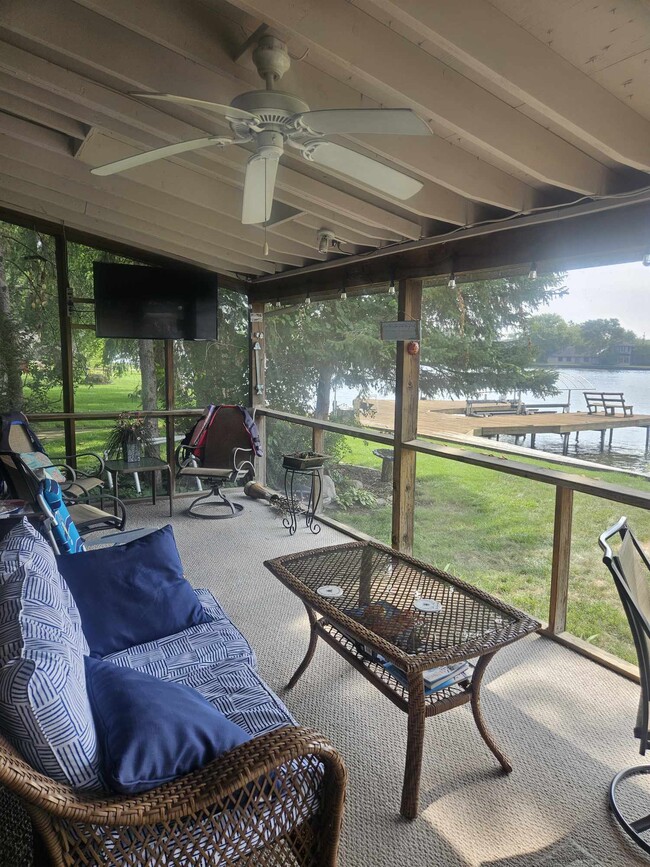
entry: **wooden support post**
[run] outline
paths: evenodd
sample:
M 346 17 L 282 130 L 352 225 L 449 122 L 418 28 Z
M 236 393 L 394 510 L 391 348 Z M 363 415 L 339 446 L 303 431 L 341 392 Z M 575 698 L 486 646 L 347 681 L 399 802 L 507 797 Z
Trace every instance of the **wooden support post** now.
M 315 428 L 312 429 L 312 450 L 318 454 L 325 454 L 325 431 L 321 428 Z
M 63 235 L 56 235 L 54 239 L 55 243 L 55 255 L 61 349 L 62 375 L 62 393 L 63 413 L 74 413 L 74 380 L 72 335 L 68 268 L 67 245 Z M 70 462 L 73 467 L 76 463 L 74 456 L 76 452 L 76 432 L 74 419 L 65 419 L 64 424 L 65 450 Z
M 403 448 L 403 443 L 416 438 L 417 434 L 419 391 L 419 354 L 412 355 L 407 352 L 407 342 L 398 341 L 396 355 L 395 433 L 393 479 L 392 528 L 392 548 L 411 555 L 413 548 L 416 469 L 416 452 Z M 421 319 L 422 283 L 421 279 L 406 279 L 399 282 L 399 302 L 398 317 L 400 321 Z
M 551 586 L 548 632 L 554 635 L 564 632 L 566 627 L 571 546 L 573 502 L 573 490 L 557 485 L 556 489 Z
M 266 361 L 265 344 L 264 302 L 255 301 L 250 304 L 249 321 L 249 404 L 253 410 L 265 407 L 265 365 Z M 255 420 L 257 425 L 262 446 L 263 455 L 256 460 L 256 479 L 262 485 L 266 484 L 266 454 L 267 450 L 266 435 L 266 417 L 256 415 Z
M 174 341 L 167 338 L 164 342 L 165 400 L 165 409 L 169 411 L 175 408 L 175 382 L 174 359 Z M 173 499 L 175 492 L 175 437 L 174 418 L 170 416 L 165 416 L 165 429 L 167 461 L 173 471 L 169 474 L 170 495 Z

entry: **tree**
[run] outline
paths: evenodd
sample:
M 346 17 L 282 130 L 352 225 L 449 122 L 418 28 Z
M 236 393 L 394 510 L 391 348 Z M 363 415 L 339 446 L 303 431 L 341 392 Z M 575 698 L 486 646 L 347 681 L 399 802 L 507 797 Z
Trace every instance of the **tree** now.
M 536 352 L 536 361 L 545 362 L 549 356 L 554 355 L 570 346 L 577 347 L 582 346 L 582 339 L 580 327 L 563 319 L 560 315 L 546 313 L 533 316 L 529 319 L 527 327 L 528 334 Z
M 299 413 L 314 411 L 316 418 L 329 418 L 332 387 L 345 386 L 365 391 L 372 387 L 385 391 L 394 389 L 395 345 L 380 339 L 379 322 L 396 318 L 397 310 L 395 298 L 386 294 L 350 298 L 344 302 L 336 301 L 300 306 L 289 311 L 270 311 L 266 317 L 267 350 L 269 358 L 269 373 L 267 377 L 267 397 L 272 404 Z
M 554 384 L 557 377 L 555 372 L 532 367 L 536 359 L 536 350 L 529 331 L 530 314 L 552 299 L 565 293 L 563 274 L 547 274 L 536 278 L 520 277 L 506 279 L 502 278 L 461 284 L 452 289 L 447 284 L 428 286 L 423 292 L 421 392 L 431 398 L 442 392 L 456 396 L 472 396 L 484 391 L 510 392 L 529 391 L 539 396 L 555 392 Z

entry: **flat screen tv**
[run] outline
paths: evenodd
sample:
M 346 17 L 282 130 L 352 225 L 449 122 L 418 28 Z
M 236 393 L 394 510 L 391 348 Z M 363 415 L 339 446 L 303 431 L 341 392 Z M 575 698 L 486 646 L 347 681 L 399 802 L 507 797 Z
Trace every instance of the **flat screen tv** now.
M 155 267 L 95 262 L 93 266 L 96 328 L 97 337 L 204 340 L 217 340 L 217 275 L 180 267 Z

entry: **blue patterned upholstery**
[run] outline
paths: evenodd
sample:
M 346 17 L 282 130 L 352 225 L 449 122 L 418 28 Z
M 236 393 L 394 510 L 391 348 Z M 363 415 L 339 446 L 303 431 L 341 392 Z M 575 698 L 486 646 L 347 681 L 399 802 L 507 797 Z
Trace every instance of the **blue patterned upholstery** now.
M 241 660 L 255 667 L 256 663 L 254 652 L 245 638 L 232 623 L 209 590 L 194 590 L 200 602 L 209 615 L 214 618 L 212 622 L 200 624 L 164 638 L 134 646 L 105 656 L 105 660 L 151 674 L 158 678 L 182 683 L 185 676 L 198 667 L 208 667 L 231 660 Z
M 203 606 L 214 619 L 212 623 L 200 624 L 169 637 L 130 648 L 104 657 L 106 661 L 140 670 L 162 679 L 192 686 L 228 718 L 239 725 L 253 737 L 287 725 L 297 724 L 280 699 L 266 686 L 257 673 L 254 653 L 247 641 L 230 620 L 209 590 L 196 588 L 195 593 Z
M 86 691 L 83 658 L 88 652 L 77 608 L 67 587 L 57 570 L 52 549 L 24 518 L 21 523 L 11 530 L 0 545 L 0 729 L 33 766 L 54 779 L 80 789 L 99 789 L 96 735 Z

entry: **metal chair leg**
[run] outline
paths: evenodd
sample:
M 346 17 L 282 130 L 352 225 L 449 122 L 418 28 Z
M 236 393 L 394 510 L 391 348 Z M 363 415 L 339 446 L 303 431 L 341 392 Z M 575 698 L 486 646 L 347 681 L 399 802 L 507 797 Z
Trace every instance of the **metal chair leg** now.
M 224 519 L 236 517 L 243 511 L 243 505 L 237 503 L 233 503 L 224 496 L 220 487 L 214 486 L 211 490 L 192 501 L 187 511 L 187 513 L 193 517 L 212 520 L 219 519 Z M 229 510 L 222 514 L 210 514 L 209 511 L 216 508 Z
M 626 833 L 641 849 L 650 855 L 650 842 L 640 835 L 650 828 L 650 814 L 633 821 L 628 821 L 623 815 L 618 805 L 616 791 L 620 783 L 624 780 L 634 776 L 650 773 L 650 763 L 626 769 L 618 773 L 612 780 L 609 796 L 611 809 L 616 819 Z

